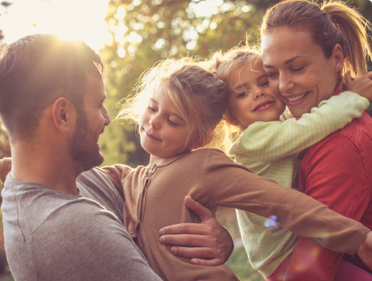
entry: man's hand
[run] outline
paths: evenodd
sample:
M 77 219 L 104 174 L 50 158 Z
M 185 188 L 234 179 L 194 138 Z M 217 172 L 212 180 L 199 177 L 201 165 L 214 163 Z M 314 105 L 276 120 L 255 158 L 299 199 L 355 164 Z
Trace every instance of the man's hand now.
M 365 264 L 372 270 L 372 232 L 370 231 L 367 235 L 365 239 L 359 248 L 358 247 L 357 253 L 358 255 Z
M 233 249 L 233 242 L 231 237 L 227 230 L 221 226 L 210 210 L 204 207 L 197 202 L 193 200 L 190 196 L 186 196 L 185 203 L 189 209 L 199 216 L 201 223 L 183 223 L 162 228 L 158 233 L 161 235 L 160 240 L 161 244 L 174 245 L 176 246 L 171 247 L 171 251 L 174 255 L 191 258 L 191 263 L 201 265 L 205 265 L 214 266 L 222 264 L 227 261 Z

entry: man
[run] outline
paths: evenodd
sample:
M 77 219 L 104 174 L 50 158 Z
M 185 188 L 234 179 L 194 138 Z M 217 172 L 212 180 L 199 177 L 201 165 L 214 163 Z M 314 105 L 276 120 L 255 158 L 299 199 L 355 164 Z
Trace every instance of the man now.
M 147 261 L 123 226 L 123 200 L 107 177 L 93 167 L 101 164 L 103 159 L 98 142 L 99 136 L 110 122 L 110 117 L 103 104 L 105 97 L 103 78 L 105 74 L 105 67 L 99 55 L 81 42 L 62 40 L 53 35 L 31 35 L 23 38 L 4 48 L 0 56 L 0 116 L 9 134 L 12 151 L 12 171 L 8 176 L 2 193 L 3 199 L 2 209 L 3 213 L 5 246 L 11 271 L 16 280 L 161 280 L 148 265 Z M 184 244 L 181 238 L 166 235 L 160 241 L 175 241 L 176 245 Z M 178 254 L 195 257 L 195 252 L 182 252 L 184 248 L 178 248 L 174 249 Z M 220 227 L 213 221 L 214 228 L 220 233 Z M 228 255 L 219 253 L 211 257 Z M 227 243 L 227 249 L 231 249 L 231 244 Z

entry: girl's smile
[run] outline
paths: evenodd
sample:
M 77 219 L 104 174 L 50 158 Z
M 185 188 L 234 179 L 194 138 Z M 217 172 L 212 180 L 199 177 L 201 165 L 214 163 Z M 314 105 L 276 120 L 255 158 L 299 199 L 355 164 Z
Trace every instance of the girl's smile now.
M 148 132 L 145 130 L 146 136 L 151 139 L 157 141 L 161 141 L 161 139 L 159 139 L 152 135 Z
M 272 107 L 275 103 L 274 101 L 268 100 L 263 102 L 262 102 L 257 105 L 254 109 L 253 111 L 263 111 L 268 109 Z
M 229 116 L 228 121 L 232 124 L 239 127 L 241 130 L 245 130 L 250 124 L 260 121 L 266 122 L 279 120 L 280 115 L 284 112 L 285 106 L 281 100 L 271 92 L 266 74 L 263 69 L 262 61 L 260 60 L 256 62 L 242 67 L 236 70 L 231 77 L 231 83 L 233 86 L 234 91 L 229 96 Z

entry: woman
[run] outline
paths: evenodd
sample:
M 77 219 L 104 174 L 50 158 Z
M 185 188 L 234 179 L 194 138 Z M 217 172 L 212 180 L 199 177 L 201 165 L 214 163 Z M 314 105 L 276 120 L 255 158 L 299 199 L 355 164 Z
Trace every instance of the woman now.
M 365 26 L 369 27 L 369 23 L 354 10 L 338 2 L 332 2 L 321 7 L 305 0 L 283 1 L 268 10 L 264 18 L 261 30 L 261 46 L 264 66 L 272 91 L 278 95 L 296 118 L 300 118 L 302 114 L 309 113 L 312 107 L 317 107 L 319 103 L 342 91 L 343 74 L 348 70 L 357 78 L 366 73 L 365 53 L 371 58 L 371 51 L 367 38 Z M 372 228 L 372 203 L 371 199 L 372 185 L 372 158 L 368 155 L 372 148 L 372 119 L 365 113 L 361 118 L 355 120 L 343 129 L 337 132 L 300 154 L 298 158 L 301 162 L 298 175 L 294 183 L 300 191 L 322 202 L 339 213 L 362 222 L 367 227 Z M 367 269 L 357 257 L 343 257 L 350 262 L 342 261 L 342 270 L 336 275 L 344 254 L 326 250 L 309 239 L 298 237 L 298 242 L 293 248 L 292 252 L 269 280 L 278 280 L 277 276 L 285 274 L 285 280 L 335 280 L 357 280 L 372 277 L 352 264 L 354 264 Z M 347 274 L 352 274 L 352 279 L 348 279 Z

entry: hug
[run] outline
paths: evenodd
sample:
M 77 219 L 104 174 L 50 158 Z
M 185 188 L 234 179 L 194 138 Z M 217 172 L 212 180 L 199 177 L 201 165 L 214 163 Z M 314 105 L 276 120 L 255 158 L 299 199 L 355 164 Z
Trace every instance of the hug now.
M 0 57 L 0 116 L 10 136 L 12 158 L 1 161 L 1 177 L 5 182 L 2 205 L 6 253 L 11 271 L 16 280 L 239 280 L 224 263 L 233 249 L 231 237 L 214 217 L 218 207 L 235 207 L 244 244 L 251 264 L 268 280 L 372 280 L 372 177 L 372 119 L 364 112 L 372 99 L 372 74 L 367 72 L 366 54 L 370 60 L 372 54 L 366 29 L 371 24 L 349 6 L 336 1 L 321 6 L 305 0 L 281 1 L 266 12 L 261 29 L 261 49 L 238 47 L 204 61 L 189 58 L 167 59 L 144 73 L 135 87 L 132 99 L 123 102 L 119 117 L 136 122 L 142 147 L 150 154 L 150 163 L 134 168 L 121 164 L 99 167 L 104 159 L 97 140 L 111 120 L 104 104 L 106 67 L 101 57 L 82 42 L 63 40 L 53 35 L 29 35 L 3 48 Z

